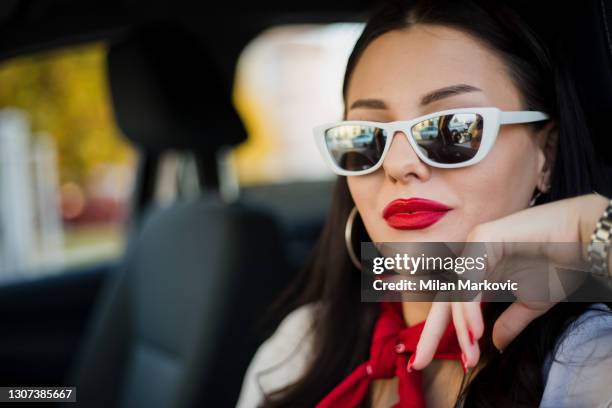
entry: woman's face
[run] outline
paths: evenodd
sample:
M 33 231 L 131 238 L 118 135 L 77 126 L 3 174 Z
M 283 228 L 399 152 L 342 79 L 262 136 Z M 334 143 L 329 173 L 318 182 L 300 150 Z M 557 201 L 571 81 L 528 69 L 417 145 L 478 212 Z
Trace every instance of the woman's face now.
M 371 239 L 375 242 L 414 241 L 464 241 L 470 229 L 478 224 L 495 219 L 527 207 L 536 186 L 545 185 L 544 174 L 543 131 L 537 134 L 526 125 L 503 125 L 491 152 L 479 164 L 457 169 L 441 169 L 431 167 L 420 161 L 403 133 L 396 133 L 382 167 L 377 171 L 368 175 L 348 177 L 349 189 Z M 502 60 L 494 53 L 478 41 L 460 31 L 442 26 L 417 25 L 405 30 L 388 32 L 370 43 L 361 56 L 353 72 L 347 92 L 347 120 L 364 120 L 384 122 L 412 119 L 430 113 L 448 109 L 470 107 L 497 107 L 502 110 L 523 110 L 520 93 L 512 81 Z M 383 209 L 393 200 L 417 197 L 437 201 L 451 208 L 438 221 L 428 226 L 411 225 L 398 228 L 397 222 L 388 222 L 383 216 Z

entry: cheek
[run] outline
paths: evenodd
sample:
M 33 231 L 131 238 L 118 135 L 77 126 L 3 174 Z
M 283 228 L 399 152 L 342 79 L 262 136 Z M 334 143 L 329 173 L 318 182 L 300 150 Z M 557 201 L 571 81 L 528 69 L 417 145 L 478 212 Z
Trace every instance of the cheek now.
M 456 178 L 454 183 L 457 187 L 457 191 L 462 192 L 465 209 L 479 219 L 475 224 L 496 219 L 525 208 L 530 199 L 537 180 L 537 149 L 529 133 L 514 130 L 500 133 L 495 145 L 487 157 L 477 165 L 466 168 L 461 176 Z
M 376 201 L 375 199 L 377 194 L 381 188 L 382 182 L 377 174 L 363 176 L 347 177 L 347 181 L 350 192 L 354 202 L 361 215 L 365 214 L 375 207 Z

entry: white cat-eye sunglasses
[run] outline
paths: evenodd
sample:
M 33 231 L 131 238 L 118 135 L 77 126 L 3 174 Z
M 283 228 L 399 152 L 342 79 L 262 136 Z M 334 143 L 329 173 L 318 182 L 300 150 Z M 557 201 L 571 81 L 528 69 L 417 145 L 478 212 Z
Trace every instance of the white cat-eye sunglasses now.
M 550 119 L 547 114 L 537 111 L 503 111 L 494 107 L 478 107 L 446 110 L 429 114 L 407 121 L 398 121 L 385 123 L 368 121 L 344 121 L 317 126 L 314 130 L 317 145 L 327 163 L 336 174 L 346 176 L 355 176 L 368 174 L 376 171 L 382 164 L 396 132 L 403 132 L 419 158 L 428 165 L 439 168 L 459 168 L 476 164 L 488 154 L 496 140 L 500 125 L 530 123 Z

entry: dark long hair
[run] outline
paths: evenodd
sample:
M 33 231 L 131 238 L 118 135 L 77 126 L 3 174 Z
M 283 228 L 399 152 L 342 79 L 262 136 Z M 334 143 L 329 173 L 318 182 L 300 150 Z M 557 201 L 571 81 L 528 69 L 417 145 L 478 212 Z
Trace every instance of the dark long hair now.
M 549 193 L 540 196 L 536 205 L 597 191 L 609 197 L 610 192 L 601 161 L 596 157 L 575 88 L 560 49 L 545 46 L 517 13 L 503 3 L 491 0 L 456 0 L 402 1 L 388 1 L 371 17 L 356 44 L 348 61 L 344 83 L 345 100 L 352 73 L 365 48 L 376 38 L 389 31 L 407 28 L 415 24 L 434 24 L 452 27 L 467 33 L 481 41 L 502 58 L 513 81 L 522 94 L 524 109 L 548 112 L 557 125 L 558 140 Z M 348 258 L 343 233 L 348 215 L 354 205 L 345 177 L 338 177 L 326 225 L 308 263 L 281 299 L 290 309 L 316 301 L 318 309 L 313 322 L 313 346 L 310 365 L 298 381 L 266 396 L 264 407 L 313 407 L 359 364 L 367 359 L 373 327 L 379 312 L 378 304 L 361 302 L 359 273 Z M 490 339 L 491 325 L 508 304 L 493 302 L 484 315 L 486 330 L 481 351 L 484 366 L 462 392 L 457 404 L 481 407 L 537 406 L 544 388 L 541 372 L 545 356 L 551 351 L 567 326 L 588 307 L 589 303 L 559 303 L 542 317 L 535 320 L 500 354 L 495 350 Z M 370 240 L 359 221 L 353 236 L 355 243 Z

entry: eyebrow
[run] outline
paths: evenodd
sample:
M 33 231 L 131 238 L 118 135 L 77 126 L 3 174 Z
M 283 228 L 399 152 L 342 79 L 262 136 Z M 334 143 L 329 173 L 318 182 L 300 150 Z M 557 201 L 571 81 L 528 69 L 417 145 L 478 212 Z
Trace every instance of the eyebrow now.
M 360 108 L 379 109 L 388 109 L 386 104 L 383 100 L 377 99 L 359 99 L 354 102 L 350 107 L 350 109 Z
M 420 105 L 424 106 L 435 101 L 452 96 L 464 93 L 480 91 L 482 90 L 472 85 L 464 84 L 458 84 L 456 85 L 448 86 L 433 91 L 425 95 L 421 98 Z
M 424 106 L 438 100 L 464 93 L 481 91 L 481 89 L 471 85 L 465 84 L 457 84 L 437 89 L 422 96 L 420 102 L 420 106 Z M 358 99 L 350 106 L 349 110 L 358 108 L 381 109 L 388 109 L 386 103 L 380 99 Z

